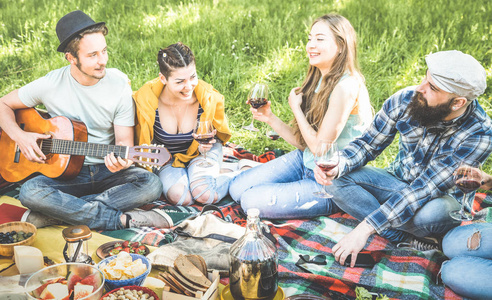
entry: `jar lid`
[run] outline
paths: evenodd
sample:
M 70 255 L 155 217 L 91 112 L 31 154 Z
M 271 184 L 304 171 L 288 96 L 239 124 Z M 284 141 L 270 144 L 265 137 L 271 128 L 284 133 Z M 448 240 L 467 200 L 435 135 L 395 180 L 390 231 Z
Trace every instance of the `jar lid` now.
M 250 217 L 259 217 L 260 212 L 258 208 L 251 208 L 247 210 L 247 216 Z
M 64 239 L 68 242 L 77 242 L 80 240 L 86 240 L 91 239 L 92 235 L 91 231 L 88 226 L 84 225 L 76 225 L 78 226 L 73 226 L 65 228 L 62 232 Z

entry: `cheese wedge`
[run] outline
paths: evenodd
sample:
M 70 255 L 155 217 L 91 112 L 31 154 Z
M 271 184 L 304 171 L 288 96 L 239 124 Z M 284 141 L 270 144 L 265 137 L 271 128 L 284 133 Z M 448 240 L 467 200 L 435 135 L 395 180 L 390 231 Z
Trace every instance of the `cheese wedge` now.
M 32 273 L 44 268 L 44 261 L 42 252 L 37 248 L 29 246 L 14 246 L 14 257 L 16 266 L 20 274 L 25 274 Z

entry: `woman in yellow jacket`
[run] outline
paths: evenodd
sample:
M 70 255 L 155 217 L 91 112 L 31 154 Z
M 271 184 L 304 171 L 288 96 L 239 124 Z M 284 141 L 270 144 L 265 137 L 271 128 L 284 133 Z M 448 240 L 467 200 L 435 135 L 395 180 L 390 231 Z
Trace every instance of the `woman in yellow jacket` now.
M 205 204 L 217 202 L 227 194 L 230 180 L 230 176 L 220 174 L 220 165 L 222 161 L 222 144 L 229 140 L 231 135 L 224 112 L 224 97 L 209 84 L 198 79 L 197 75 L 194 55 L 189 47 L 181 43 L 177 43 L 160 50 L 158 54 L 158 62 L 160 70 L 159 77 L 148 82 L 134 93 L 133 97 L 136 104 L 136 144 L 163 144 L 171 153 L 174 158 L 157 172 L 163 185 L 163 193 L 168 202 L 174 205 L 191 205 L 194 201 Z M 216 132 L 216 137 L 209 144 L 203 145 L 199 144 L 193 139 L 192 132 L 197 120 L 206 121 L 211 121 Z M 200 153 L 207 152 L 207 161 L 213 161 L 213 167 L 203 168 L 196 165 L 205 158 Z

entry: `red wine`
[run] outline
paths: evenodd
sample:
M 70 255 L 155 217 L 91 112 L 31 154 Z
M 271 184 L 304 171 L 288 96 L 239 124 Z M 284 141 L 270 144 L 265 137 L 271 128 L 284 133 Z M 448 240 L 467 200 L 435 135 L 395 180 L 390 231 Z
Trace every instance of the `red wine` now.
M 456 182 L 456 186 L 464 193 L 469 193 L 476 190 L 480 187 L 480 182 L 472 179 L 461 179 Z
M 209 134 L 202 134 L 194 135 L 194 138 L 198 143 L 203 144 L 208 144 L 214 137 L 215 136 L 211 133 Z
M 320 162 L 322 163 L 317 163 L 317 165 L 323 172 L 327 172 L 331 170 L 337 166 L 339 164 L 335 162 Z
M 249 103 L 253 108 L 257 109 L 259 108 L 267 103 L 267 99 L 265 98 L 251 98 L 249 99 Z

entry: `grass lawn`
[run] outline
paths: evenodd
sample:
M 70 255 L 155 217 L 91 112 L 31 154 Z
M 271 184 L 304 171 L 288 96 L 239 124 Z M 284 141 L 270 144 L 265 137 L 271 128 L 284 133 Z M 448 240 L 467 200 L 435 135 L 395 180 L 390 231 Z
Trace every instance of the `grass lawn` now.
M 80 9 L 90 15 L 96 22 L 105 21 L 110 29 L 107 38 L 110 56 L 108 66 L 118 68 L 130 76 L 134 91 L 158 74 L 156 56 L 158 49 L 179 41 L 188 45 L 196 53 L 198 76 L 210 83 L 226 97 L 226 108 L 233 133 L 232 141 L 242 145 L 258 154 L 269 148 L 294 149 L 282 140 L 272 141 L 265 136 L 269 126 L 256 121 L 255 125 L 262 130 L 257 134 L 240 129 L 251 121 L 251 115 L 245 101 L 250 84 L 258 80 L 267 81 L 271 91 L 270 96 L 274 112 L 287 121 L 293 118 L 286 100 L 290 89 L 301 84 L 308 67 L 305 49 L 309 27 L 313 19 L 329 12 L 338 12 L 350 20 L 358 34 L 360 63 L 375 110 L 379 110 L 384 100 L 399 89 L 419 83 L 425 72 L 424 56 L 432 52 L 455 49 L 470 54 L 480 61 L 487 71 L 488 89 L 479 99 L 483 107 L 492 115 L 492 1 L 486 0 L 467 1 L 463 0 L 331 0 L 295 0 L 291 1 L 229 0 L 166 1 L 126 0 L 83 1 L 78 0 L 0 0 L 0 96 L 66 64 L 62 54 L 56 52 L 58 41 L 55 31 L 56 21 L 71 10 Z M 372 164 L 383 168 L 392 160 L 398 147 L 394 143 Z M 491 171 L 490 160 L 485 169 Z

